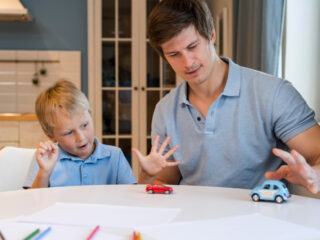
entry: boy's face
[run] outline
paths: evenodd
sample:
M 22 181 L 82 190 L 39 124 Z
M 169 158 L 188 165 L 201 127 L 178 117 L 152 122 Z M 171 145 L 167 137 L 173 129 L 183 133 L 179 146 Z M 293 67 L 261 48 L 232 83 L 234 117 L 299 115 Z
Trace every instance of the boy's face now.
M 94 141 L 94 130 L 92 118 L 90 114 L 87 110 L 77 113 L 70 117 L 62 110 L 57 113 L 57 118 L 55 122 L 55 126 L 53 128 L 53 137 L 50 139 L 59 143 L 61 148 L 70 154 L 70 155 L 78 157 L 84 160 L 88 158 L 93 152 L 95 148 Z
M 210 76 L 212 72 L 215 53 L 215 50 L 213 44 L 215 40 L 215 35 L 213 31 L 212 37 L 210 42 L 202 36 L 200 34 L 192 24 L 190 26 L 182 30 L 179 34 L 168 41 L 161 45 L 162 50 L 166 59 L 171 66 L 178 75 L 192 85 L 197 85 L 202 83 L 206 81 Z

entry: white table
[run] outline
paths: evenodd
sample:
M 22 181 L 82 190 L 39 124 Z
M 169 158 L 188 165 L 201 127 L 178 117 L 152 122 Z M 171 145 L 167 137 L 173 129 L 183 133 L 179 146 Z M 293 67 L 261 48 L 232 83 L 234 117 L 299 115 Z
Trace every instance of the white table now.
M 263 215 L 313 228 L 320 229 L 320 199 L 315 199 L 293 195 L 287 202 L 280 204 L 269 202 L 253 202 L 249 196 L 250 190 L 212 187 L 186 186 L 172 186 L 175 192 L 169 195 L 161 194 L 149 194 L 145 192 L 145 185 L 107 185 L 103 186 L 86 186 L 36 189 L 5 192 L 0 192 L 0 219 L 18 216 L 24 214 L 30 214 L 43 209 L 57 202 L 72 203 L 91 203 L 134 206 L 139 207 L 152 207 L 181 208 L 179 215 L 175 218 L 174 222 L 200 220 L 255 213 L 259 213 Z

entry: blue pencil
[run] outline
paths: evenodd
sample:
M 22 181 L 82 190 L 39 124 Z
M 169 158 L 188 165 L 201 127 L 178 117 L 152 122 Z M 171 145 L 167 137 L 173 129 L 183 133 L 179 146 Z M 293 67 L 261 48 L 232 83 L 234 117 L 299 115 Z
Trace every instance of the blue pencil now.
M 36 239 L 34 240 L 40 240 L 41 239 L 47 234 L 51 231 L 51 227 L 48 227 L 47 229 L 40 233 Z

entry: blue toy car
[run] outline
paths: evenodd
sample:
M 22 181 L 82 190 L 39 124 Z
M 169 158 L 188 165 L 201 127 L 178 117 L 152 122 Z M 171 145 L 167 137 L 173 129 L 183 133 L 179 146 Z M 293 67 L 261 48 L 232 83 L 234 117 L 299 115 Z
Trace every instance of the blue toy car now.
M 275 180 L 266 180 L 262 185 L 253 189 L 250 194 L 252 200 L 256 202 L 261 200 L 274 201 L 278 203 L 281 203 L 286 200 L 291 196 L 286 186 L 283 182 Z

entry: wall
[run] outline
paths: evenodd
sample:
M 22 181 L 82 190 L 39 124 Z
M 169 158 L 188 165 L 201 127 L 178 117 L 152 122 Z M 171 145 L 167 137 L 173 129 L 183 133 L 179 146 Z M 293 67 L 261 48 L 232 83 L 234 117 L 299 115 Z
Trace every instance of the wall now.
M 76 50 L 81 51 L 81 75 L 82 89 L 86 94 L 88 90 L 87 73 L 87 0 L 21 0 L 21 2 L 28 10 L 33 18 L 33 22 L 14 22 L 0 21 L 0 49 L 21 50 Z
M 291 0 L 287 2 L 287 21 L 285 45 L 285 78 L 289 80 L 303 96 L 311 108 L 315 110 L 317 121 L 320 121 L 320 78 L 319 80 L 320 72 L 320 19 L 320 1 L 316 0 L 300 1 L 302 0 Z

